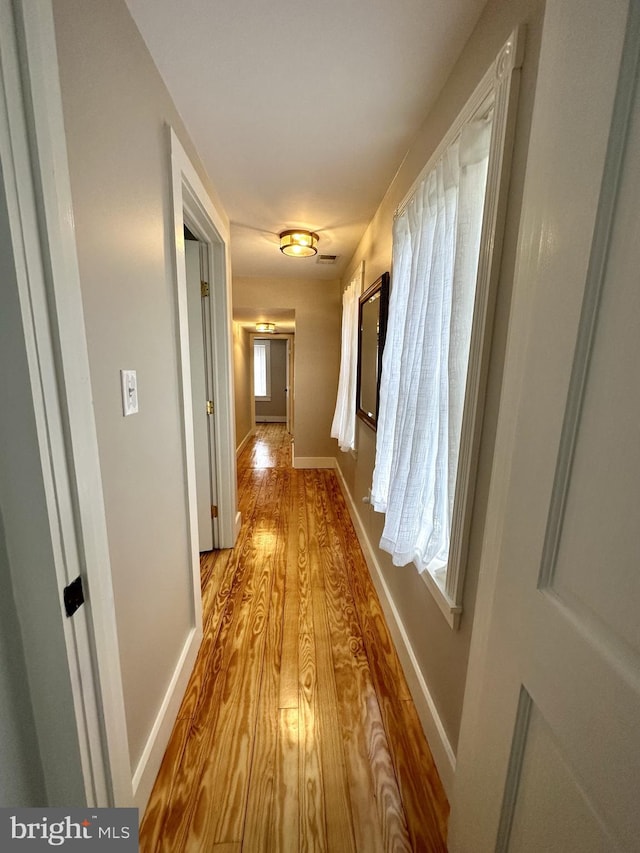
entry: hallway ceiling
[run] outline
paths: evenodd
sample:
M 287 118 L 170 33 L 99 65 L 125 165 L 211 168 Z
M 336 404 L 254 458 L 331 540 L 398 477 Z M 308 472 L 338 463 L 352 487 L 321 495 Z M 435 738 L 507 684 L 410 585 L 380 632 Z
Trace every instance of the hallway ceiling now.
M 341 276 L 403 158 L 471 32 L 486 0 L 326 0 L 319 4 L 303 0 L 179 0 L 125 0 L 175 102 L 208 173 L 231 220 L 232 267 L 235 275 L 334 279 Z M 289 259 L 279 252 L 278 233 L 291 227 L 307 227 L 319 234 L 319 253 L 339 256 L 335 265 L 317 264 L 317 258 Z

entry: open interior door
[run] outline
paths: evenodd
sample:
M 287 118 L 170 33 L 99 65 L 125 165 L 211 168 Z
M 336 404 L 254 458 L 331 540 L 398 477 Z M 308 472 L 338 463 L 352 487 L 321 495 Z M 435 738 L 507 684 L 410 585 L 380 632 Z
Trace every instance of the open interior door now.
M 525 193 L 520 262 L 516 275 L 507 361 L 452 808 L 450 851 L 477 853 L 487 851 L 581 853 L 639 850 L 640 718 L 640 399 L 638 376 L 640 359 L 640 105 L 637 81 L 640 52 L 640 3 L 548 0 L 545 20 Z
M 189 319 L 189 340 L 196 481 L 198 516 L 199 552 L 211 551 L 215 544 L 215 516 L 217 504 L 215 495 L 216 479 L 215 473 L 214 404 L 209 375 L 212 357 L 209 305 L 210 301 L 208 278 L 202 269 L 202 244 L 194 240 L 185 240 L 185 257 L 188 311 Z

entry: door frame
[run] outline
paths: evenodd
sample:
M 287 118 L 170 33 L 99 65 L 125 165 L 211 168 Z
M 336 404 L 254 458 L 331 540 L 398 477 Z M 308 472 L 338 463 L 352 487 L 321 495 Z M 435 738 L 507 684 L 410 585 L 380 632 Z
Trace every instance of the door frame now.
M 295 398 L 293 393 L 295 381 L 295 332 L 285 332 L 270 334 L 252 332 L 249 334 L 250 350 L 249 366 L 250 380 L 251 424 L 252 435 L 256 431 L 256 415 L 254 387 L 254 343 L 255 339 L 276 340 L 287 340 L 287 357 L 286 361 L 287 379 L 287 420 L 286 424 L 287 430 L 293 441 L 295 424 Z
M 184 428 L 184 450 L 189 521 L 189 533 L 194 583 L 194 607 L 200 610 L 200 580 L 194 450 L 185 262 L 184 253 L 184 222 L 206 248 L 210 281 L 211 332 L 215 369 L 213 373 L 216 488 L 218 501 L 218 542 L 213 544 L 219 548 L 233 548 L 240 528 L 241 517 L 237 509 L 237 487 L 231 315 L 232 302 L 228 228 L 220 211 L 216 208 L 174 130 L 168 127 L 171 159 L 174 268 L 178 317 L 178 338 L 182 392 L 182 416 Z
M 51 534 L 46 548 L 53 554 L 51 575 L 33 579 L 39 585 L 55 585 L 69 670 L 68 691 L 75 715 L 75 729 L 87 806 L 131 806 L 133 791 L 106 524 L 77 256 L 52 7 L 50 0 L 35 4 L 27 0 L 0 0 L 0 52 L 3 67 L 0 106 L 0 141 L 3 151 L 3 180 L 7 203 L 21 326 L 30 379 L 29 400 L 37 436 L 32 450 L 38 461 L 38 477 L 21 485 L 38 520 Z M 48 799 L 54 803 L 65 788 L 60 776 L 72 771 L 58 754 L 57 732 L 61 724 L 51 718 L 51 696 L 41 687 L 43 667 L 53 669 L 46 639 L 59 635 L 60 625 L 34 619 L 34 602 L 24 597 L 30 575 L 44 572 L 44 566 L 26 563 L 12 583 L 27 652 L 25 659 Z M 65 616 L 61 590 L 78 575 L 82 578 L 86 602 L 70 619 Z M 40 634 L 39 643 L 29 643 L 34 630 Z M 52 601 L 44 602 L 50 615 Z

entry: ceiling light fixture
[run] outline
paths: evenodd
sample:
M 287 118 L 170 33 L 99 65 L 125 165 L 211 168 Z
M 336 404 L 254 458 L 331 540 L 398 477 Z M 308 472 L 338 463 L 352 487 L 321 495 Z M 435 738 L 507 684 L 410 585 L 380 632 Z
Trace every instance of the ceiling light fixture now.
M 319 238 L 317 234 L 305 229 L 291 229 L 283 232 L 279 235 L 280 239 L 280 249 L 285 255 L 293 257 L 309 257 L 315 255 L 317 252 L 316 244 Z
M 275 324 L 268 322 L 261 322 L 256 324 L 256 332 L 261 333 L 267 333 L 271 334 L 275 332 Z

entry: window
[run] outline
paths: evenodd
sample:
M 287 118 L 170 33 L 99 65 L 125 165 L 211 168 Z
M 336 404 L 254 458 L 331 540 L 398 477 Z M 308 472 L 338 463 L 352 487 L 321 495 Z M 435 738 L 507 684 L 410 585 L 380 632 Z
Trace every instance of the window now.
M 393 270 L 386 344 L 384 351 L 372 497 L 373 508 L 386 514 L 380 547 L 390 553 L 395 566 L 414 562 L 451 626 L 456 628 L 460 619 L 466 550 L 474 486 L 476 458 L 483 412 L 483 395 L 492 323 L 489 309 L 496 280 L 501 236 L 498 227 L 506 193 L 509 162 L 507 146 L 515 98 L 511 85 L 517 57 L 517 34 L 513 34 L 395 215 L 393 239 Z
M 270 341 L 266 340 L 254 340 L 254 396 L 257 401 L 271 401 L 271 381 L 270 358 Z

